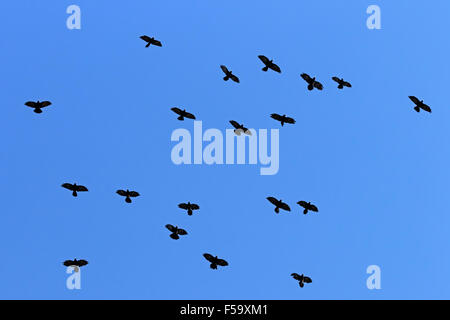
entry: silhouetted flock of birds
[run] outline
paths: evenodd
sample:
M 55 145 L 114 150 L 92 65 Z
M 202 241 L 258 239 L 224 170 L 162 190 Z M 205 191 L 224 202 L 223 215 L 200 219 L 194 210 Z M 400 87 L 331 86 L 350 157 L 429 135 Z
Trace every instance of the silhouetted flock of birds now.
M 301 77 L 307 84 L 307 88 L 310 92 L 315 89 L 322 91 L 324 87 L 319 81 L 305 73 L 301 73 Z M 217 269 L 218 266 L 228 266 L 228 262 L 208 253 L 202 254 L 210 264 L 210 269 Z M 264 65 L 262 71 L 266 72 L 270 69 L 276 72 L 281 73 L 280 67 L 264 55 L 259 55 L 258 57 Z M 165 226 L 170 232 L 170 238 L 177 240 L 182 236 L 188 235 L 187 230 L 168 224 Z M 268 201 L 275 206 L 274 211 L 279 215 L 280 209 L 290 212 L 291 208 L 284 202 L 273 197 L 267 197 Z M 72 191 L 72 196 L 77 197 L 79 192 L 88 192 L 86 186 L 68 183 L 63 183 L 62 187 Z M 26 106 L 33 108 L 35 113 L 42 114 L 42 109 L 51 105 L 49 101 L 25 102 Z M 431 113 L 431 108 L 422 101 L 414 96 L 409 96 L 410 100 L 415 104 L 414 111 L 419 112 L 422 110 Z M 125 197 L 125 203 L 132 203 L 132 199 L 141 195 L 137 192 L 128 190 L 117 190 L 116 194 Z M 251 131 L 243 125 L 231 119 L 230 123 L 235 129 L 234 131 L 236 135 L 246 134 L 251 136 Z M 231 80 L 240 84 L 239 78 L 235 75 L 225 65 L 219 65 L 225 76 L 222 80 L 226 81 Z M 179 108 L 175 107 L 170 109 L 178 115 L 178 120 L 183 121 L 185 118 L 190 119 L 197 119 L 193 114 Z M 310 202 L 300 201 L 296 203 L 302 208 L 305 215 L 309 212 L 319 212 L 318 208 Z M 63 265 L 73 267 L 77 272 L 79 268 L 88 264 L 87 260 L 79 260 L 76 259 L 64 261 Z M 180 203 L 178 207 L 187 211 L 188 216 L 192 215 L 194 210 L 200 210 L 199 204 L 189 203 Z M 280 122 L 283 127 L 285 123 L 290 124 L 296 124 L 293 118 L 273 113 L 270 117 Z M 312 283 L 312 278 L 292 272 L 291 276 L 298 281 L 300 287 L 304 287 L 304 283 Z M 162 43 L 154 38 L 146 35 L 139 37 L 147 43 L 145 47 L 155 46 L 162 47 Z M 342 78 L 335 76 L 331 78 L 338 84 L 338 89 L 351 88 L 351 84 Z

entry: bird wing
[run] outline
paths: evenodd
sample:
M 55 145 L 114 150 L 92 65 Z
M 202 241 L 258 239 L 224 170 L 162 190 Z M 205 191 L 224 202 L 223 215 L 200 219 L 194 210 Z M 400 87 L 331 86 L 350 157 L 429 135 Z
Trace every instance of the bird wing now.
M 191 209 L 194 210 L 199 210 L 200 209 L 199 205 L 195 204 L 191 204 Z
M 190 113 L 186 112 L 184 112 L 184 117 L 190 119 L 196 119 L 194 115 Z
M 230 77 L 234 82 L 239 83 L 240 83 L 240 81 L 238 77 L 232 74 L 231 73 Z
M 51 105 L 51 102 L 49 101 L 42 101 L 40 106 L 41 108 L 46 107 Z
M 117 190 L 116 193 L 122 196 L 127 196 L 126 191 L 122 190 Z
M 135 191 L 130 191 L 129 194 L 130 197 L 137 197 L 141 195 L 137 192 Z
M 426 111 L 431 113 L 432 112 L 430 107 L 428 105 L 424 104 L 423 105 L 422 103 L 421 108 Z
M 271 197 L 267 197 L 267 200 L 273 204 L 273 205 L 278 206 L 279 204 L 279 200 L 275 199 L 277 198 Z
M 301 276 L 300 275 L 296 273 L 292 273 L 291 276 L 295 279 L 299 281 L 301 280 Z
M 215 262 L 215 258 L 210 254 L 206 253 L 202 255 L 206 258 L 204 259 L 208 260 L 210 262 L 214 263 Z
M 174 232 L 175 231 L 175 227 L 173 225 L 169 224 L 165 225 L 165 226 L 169 231 Z
M 296 203 L 299 204 L 301 207 L 306 208 L 308 206 L 307 202 L 303 201 L 300 201 Z
M 312 79 L 308 74 L 304 73 L 302 74 L 301 75 L 301 76 L 306 82 L 311 83 Z
M 179 115 L 182 115 L 183 111 L 182 113 L 182 110 L 176 107 L 174 107 L 170 109 L 172 110 L 172 111 Z
M 263 55 L 259 55 L 258 57 L 266 66 L 269 62 L 269 59 L 265 56 Z
M 86 265 L 89 263 L 87 261 L 82 259 L 83 260 L 78 260 L 78 266 L 81 267 Z
M 311 204 L 309 210 L 313 211 L 314 212 L 318 212 L 318 208 L 314 205 Z
M 416 104 L 417 105 L 421 104 L 420 103 L 420 101 L 417 97 L 413 96 L 409 96 L 410 100 Z
M 349 82 L 345 81 L 343 83 L 344 86 L 351 88 L 352 86 Z
M 276 119 L 274 120 L 281 121 L 282 119 L 282 118 L 279 114 L 273 113 L 272 115 L 271 113 L 271 118 Z
M 239 123 L 233 120 L 229 121 L 230 123 L 235 129 L 239 129 L 241 127 Z
M 189 209 L 189 206 L 185 203 L 181 203 L 177 206 L 180 208 L 187 210 Z
M 216 264 L 220 266 L 228 266 L 228 262 L 222 259 L 217 259 Z
M 150 41 L 152 42 L 151 43 L 156 46 L 162 47 L 162 43 L 159 41 L 154 39 Z
M 314 87 L 318 89 L 319 90 L 323 90 L 323 85 L 319 82 L 315 81 L 314 83 Z
M 270 67 L 269 65 L 270 69 L 271 69 L 279 73 L 281 73 L 281 70 L 279 66 L 273 63 L 271 63 Z
M 77 190 L 75 191 L 85 192 L 89 190 L 84 186 L 80 185 L 77 185 Z
M 289 211 L 291 211 L 290 207 L 285 203 L 281 202 L 280 207 L 281 208 L 284 210 Z
M 70 260 L 67 260 L 63 262 L 63 265 L 69 267 L 67 266 L 72 266 L 74 265 L 74 261 Z
M 148 42 L 152 41 L 151 40 L 150 37 L 149 37 L 145 35 L 143 36 L 140 37 L 140 38 L 145 41 Z
M 303 279 L 304 282 L 307 283 L 312 283 L 312 279 L 308 277 L 304 276 Z
M 338 77 L 332 77 L 332 81 L 333 80 L 338 83 L 339 83 L 340 85 L 341 81 Z
M 61 185 L 62 187 L 67 189 L 73 191 L 73 185 L 69 183 L 65 183 Z
M 29 101 L 25 103 L 25 105 L 30 107 L 35 108 L 36 107 L 36 103 L 31 101 Z
M 229 71 L 226 66 L 222 65 L 220 67 L 225 74 L 228 74 Z
M 284 122 L 292 124 L 295 124 L 295 120 L 293 118 L 289 117 L 285 117 L 285 118 Z
M 179 228 L 177 233 L 180 235 L 187 235 L 188 234 L 186 230 L 182 229 Z

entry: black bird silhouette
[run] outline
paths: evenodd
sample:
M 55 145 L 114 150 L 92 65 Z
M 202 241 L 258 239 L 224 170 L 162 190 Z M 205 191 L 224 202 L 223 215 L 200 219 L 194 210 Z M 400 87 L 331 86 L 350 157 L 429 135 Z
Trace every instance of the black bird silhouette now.
M 272 115 L 271 113 L 271 118 L 275 119 L 276 120 L 281 122 L 281 126 L 284 126 L 284 123 L 295 124 L 295 120 L 292 118 L 288 117 L 285 115 L 282 116 L 278 114 L 274 113 Z
M 312 283 L 311 277 L 310 279 L 309 277 L 302 275 L 304 274 L 300 275 L 296 273 L 292 273 L 291 275 L 295 280 L 299 281 L 299 285 L 302 289 L 304 287 L 304 283 Z
M 35 102 L 31 101 L 26 102 L 25 105 L 29 107 L 34 108 L 34 112 L 40 114 L 38 113 L 42 113 L 42 111 L 41 109 L 43 108 L 51 105 L 51 102 L 47 101 L 44 101 L 40 102 L 39 100 Z
M 242 134 L 240 133 L 245 133 L 247 135 L 252 135 L 251 131 L 242 124 L 240 124 L 237 122 L 233 120 L 230 121 L 230 122 L 234 128 L 235 128 L 234 133 L 239 136 Z
M 171 232 L 172 232 L 170 236 L 171 238 L 176 240 L 179 239 L 179 235 L 187 235 L 188 233 L 183 229 L 179 228 L 176 226 L 170 225 L 172 224 L 167 224 L 165 227 Z
M 138 192 L 134 191 L 129 191 L 128 188 L 125 192 L 125 190 L 118 190 L 115 192 L 121 196 L 122 196 L 126 197 L 125 202 L 130 203 L 132 202 L 131 197 L 137 197 L 141 195 Z
M 302 201 L 297 202 L 297 204 L 304 208 L 304 209 L 303 213 L 306 214 L 309 212 L 307 211 L 318 212 L 318 208 L 310 202 Z
M 280 209 L 282 209 L 286 211 L 291 211 L 290 207 L 280 199 L 280 200 L 275 199 L 277 198 L 271 197 L 267 197 L 267 200 L 277 207 L 275 208 L 275 212 L 278 214 L 280 211 Z
M 421 109 L 430 113 L 432 112 L 431 108 L 427 105 L 423 103 L 423 100 L 419 100 L 417 97 L 413 96 L 409 96 L 410 100 L 416 104 L 416 105 L 414 108 L 414 109 L 416 112 L 420 112 L 420 108 Z
M 148 47 L 152 44 L 156 46 L 162 47 L 162 46 L 161 42 L 157 40 L 153 37 L 149 37 L 145 35 L 143 36 L 139 37 L 147 43 L 146 47 Z
M 187 210 L 188 215 L 191 216 L 193 214 L 193 210 L 198 210 L 200 209 L 199 205 L 195 204 L 191 204 L 190 202 L 186 203 L 181 203 L 177 206 L 182 209 Z
M 312 91 L 315 87 L 316 88 L 319 90 L 323 90 L 323 86 L 320 82 L 316 81 L 316 78 L 311 78 L 308 74 L 304 73 L 300 75 L 308 84 L 308 90 Z
M 233 81 L 238 83 L 240 82 L 238 77 L 234 75 L 233 75 L 232 71 L 229 71 L 226 66 L 222 65 L 220 67 L 225 74 L 226 75 L 223 79 L 223 80 L 228 81 L 229 79 L 233 80 Z
M 63 265 L 67 267 L 73 267 L 75 272 L 78 272 L 80 267 L 82 267 L 88 264 L 88 261 L 82 259 L 80 260 L 75 259 L 73 260 L 67 260 L 63 262 Z
M 274 64 L 273 61 L 274 60 L 270 60 L 265 56 L 263 55 L 259 55 L 258 57 L 264 64 L 266 66 L 261 69 L 265 72 L 268 71 L 269 68 L 276 72 L 281 73 L 281 70 L 278 65 Z
M 75 197 L 77 197 L 77 192 L 87 192 L 88 190 L 85 186 L 79 185 L 75 184 L 77 183 L 72 184 L 68 183 L 64 183 L 63 185 L 62 183 L 62 187 L 67 189 L 73 191 L 72 194 Z
M 217 269 L 217 266 L 228 266 L 228 262 L 222 259 L 219 259 L 216 255 L 215 257 L 210 254 L 206 253 L 202 255 L 206 258 L 204 259 L 209 260 L 207 261 L 211 262 L 210 267 L 212 269 Z
M 194 115 L 190 113 L 186 112 L 186 109 L 182 110 L 176 107 L 170 109 L 172 110 L 172 111 L 179 115 L 178 120 L 183 121 L 185 117 L 186 118 L 191 119 L 196 119 Z
M 342 88 L 347 87 L 351 88 L 353 86 L 350 83 L 346 81 L 342 78 L 334 77 L 332 77 L 333 80 L 339 84 L 338 87 L 338 89 L 344 89 Z

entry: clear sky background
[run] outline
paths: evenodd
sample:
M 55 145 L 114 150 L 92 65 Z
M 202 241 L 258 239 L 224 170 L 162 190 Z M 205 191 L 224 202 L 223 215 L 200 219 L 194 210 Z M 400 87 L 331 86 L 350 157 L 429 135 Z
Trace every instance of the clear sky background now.
M 190 1 L 1 1 L 0 91 L 2 99 L 1 134 L 0 299 L 409 299 L 450 297 L 449 216 L 450 110 L 448 100 L 450 46 L 448 21 L 450 2 L 443 0 L 428 2 L 414 0 L 378 1 Z M 280 128 L 280 170 L 276 176 L 260 176 L 259 166 L 175 166 L 170 159 L 172 130 L 182 127 L 193 130 L 192 121 L 179 122 L 169 108 L 181 105 L 202 120 L 204 128 L 230 129 L 229 120 L 236 120 L 256 129 L 281 127 L 268 116 L 274 112 L 295 117 L 297 124 Z M 90 264 L 82 269 L 82 291 L 70 291 L 65 287 L 66 276 L 63 260 L 86 258 Z M 373 264 L 382 267 L 381 291 L 366 289 L 366 268 Z M 73 3 L 81 7 L 81 30 L 66 29 L 66 8 Z M 382 30 L 368 30 L 366 8 L 373 3 L 381 7 Z M 213 271 L 201 255 L 206 251 L 228 260 L 231 266 Z M 325 85 L 324 91 L 308 92 L 300 74 L 304 72 L 314 75 Z M 266 196 L 280 197 L 292 206 L 293 212 L 276 215 Z M 86 185 L 90 191 L 76 198 L 59 186 L 66 181 Z M 283 74 L 261 71 L 260 53 L 276 60 Z M 433 114 L 416 113 L 407 96 L 416 95 L 432 107 Z M 129 205 L 114 192 L 121 187 L 137 190 L 142 196 Z M 185 228 L 190 234 L 175 242 L 164 227 L 167 222 Z M 23 102 L 40 99 L 54 102 L 40 114 L 35 114 Z M 309 200 L 318 205 L 321 213 L 304 216 L 296 201 Z M 202 208 L 190 218 L 177 207 L 178 202 L 197 202 Z M 221 63 L 227 65 L 241 80 L 240 84 L 222 81 Z M 290 276 L 293 271 L 311 276 L 314 282 L 302 289 Z M 353 89 L 339 91 L 330 77 L 338 75 L 352 82 Z M 138 37 L 145 34 L 163 41 L 163 48 L 149 47 Z

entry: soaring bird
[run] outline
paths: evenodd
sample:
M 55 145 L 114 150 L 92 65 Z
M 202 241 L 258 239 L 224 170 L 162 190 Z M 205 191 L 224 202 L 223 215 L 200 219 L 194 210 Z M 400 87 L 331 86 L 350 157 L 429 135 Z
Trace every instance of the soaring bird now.
M 130 203 L 132 202 L 131 197 L 137 197 L 141 195 L 138 192 L 134 191 L 129 191 L 128 188 L 125 192 L 125 190 L 118 190 L 115 192 L 121 196 L 122 196 L 126 197 L 125 202 Z
M 212 269 L 217 269 L 217 266 L 228 266 L 228 262 L 222 259 L 219 259 L 216 255 L 215 257 L 210 254 L 206 253 L 202 255 L 206 258 L 204 259 L 209 260 L 207 261 L 211 262 L 210 267 Z
M 187 210 L 188 215 L 191 216 L 193 214 L 193 210 L 198 210 L 200 209 L 199 205 L 195 204 L 191 204 L 190 202 L 186 203 L 181 203 L 177 206 L 182 209 Z
M 172 224 L 167 224 L 165 227 L 171 232 L 172 232 L 170 235 L 171 238 L 176 240 L 179 239 L 179 235 L 187 235 L 187 232 L 183 229 L 179 228 L 176 226 L 170 225 Z
M 247 135 L 252 135 L 251 131 L 242 124 L 240 124 L 237 122 L 233 120 L 229 121 L 232 125 L 235 128 L 234 133 L 239 136 L 242 134 L 240 133 L 245 133 Z
M 264 64 L 266 66 L 261 69 L 265 72 L 268 71 L 269 68 L 276 72 L 281 73 L 281 70 L 279 66 L 274 63 L 273 64 L 273 60 L 269 60 L 266 56 L 263 55 L 259 55 L 258 57 Z
M 240 82 L 238 77 L 233 74 L 232 71 L 229 71 L 226 66 L 222 65 L 220 67 L 225 74 L 226 75 L 223 79 L 223 80 L 228 81 L 230 79 L 237 83 L 239 83 Z
M 288 117 L 285 115 L 282 116 L 278 114 L 274 113 L 272 115 L 271 113 L 271 118 L 275 119 L 276 120 L 281 122 L 281 126 L 284 126 L 284 123 L 295 124 L 295 120 L 292 118 Z
M 339 84 L 338 87 L 338 89 L 344 89 L 342 88 L 347 87 L 351 88 L 353 86 L 350 83 L 346 81 L 342 78 L 334 77 L 332 77 L 333 80 Z
M 139 37 L 147 43 L 146 47 L 148 47 L 153 44 L 153 45 L 157 46 L 162 47 L 162 46 L 161 42 L 157 40 L 153 37 L 149 37 L 145 35 L 143 36 Z
M 297 204 L 304 208 L 304 209 L 303 213 L 306 214 L 309 212 L 307 211 L 318 212 L 318 208 L 310 202 L 302 201 L 297 202 Z
M 179 115 L 178 120 L 183 121 L 185 117 L 186 118 L 191 119 L 196 119 L 194 115 L 190 113 L 186 112 L 186 109 L 182 110 L 176 107 L 170 109 L 172 110 L 172 111 Z
M 413 96 L 409 96 L 409 97 L 413 103 L 414 102 L 416 105 L 414 108 L 414 109 L 416 112 L 420 112 L 420 108 L 421 109 L 430 113 L 432 112 L 431 108 L 427 105 L 423 103 L 423 100 L 419 100 L 417 97 Z
M 73 267 L 75 272 L 78 272 L 80 267 L 82 267 L 88 264 L 88 261 L 82 259 L 80 260 L 75 259 L 73 260 L 67 260 L 63 262 L 63 265 L 67 267 Z
M 312 91 L 315 87 L 316 88 L 319 90 L 323 90 L 323 86 L 320 82 L 316 81 L 316 78 L 311 78 L 308 74 L 304 73 L 300 75 L 308 84 L 308 90 Z
M 51 105 L 51 102 L 49 101 L 44 101 L 40 102 L 39 100 L 35 102 L 31 101 L 26 102 L 25 105 L 29 107 L 34 108 L 34 112 L 40 114 L 38 113 L 42 113 L 42 111 L 41 109 L 43 108 Z
M 73 191 L 72 194 L 75 197 L 77 197 L 77 192 L 87 192 L 88 190 L 85 186 L 79 185 L 75 184 L 77 183 L 72 184 L 68 183 L 65 183 L 61 185 L 62 187 L 67 189 Z
M 272 203 L 275 207 L 275 211 L 277 214 L 281 211 L 279 210 L 282 209 L 290 212 L 291 210 L 289 206 L 281 200 L 279 200 L 273 197 L 267 197 L 267 200 Z
M 300 275 L 296 273 L 292 273 L 291 275 L 295 280 L 299 281 L 299 285 L 302 289 L 304 287 L 304 283 L 312 283 L 311 277 L 310 279 L 309 277 L 302 275 L 304 274 Z

